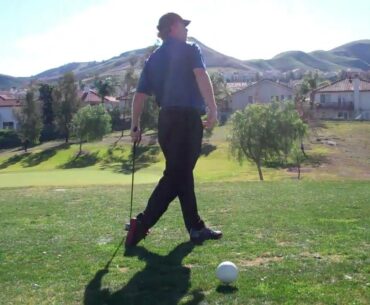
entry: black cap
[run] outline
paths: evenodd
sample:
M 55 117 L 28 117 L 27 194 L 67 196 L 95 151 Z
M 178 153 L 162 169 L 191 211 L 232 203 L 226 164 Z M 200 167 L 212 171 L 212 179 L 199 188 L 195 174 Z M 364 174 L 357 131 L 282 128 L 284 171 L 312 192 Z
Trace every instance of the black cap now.
M 190 24 L 190 20 L 186 20 L 182 18 L 182 17 L 175 13 L 168 13 L 164 15 L 159 19 L 159 20 L 157 28 L 160 32 L 166 29 L 170 28 L 170 26 L 171 26 L 177 22 L 181 22 L 186 26 L 188 26 Z

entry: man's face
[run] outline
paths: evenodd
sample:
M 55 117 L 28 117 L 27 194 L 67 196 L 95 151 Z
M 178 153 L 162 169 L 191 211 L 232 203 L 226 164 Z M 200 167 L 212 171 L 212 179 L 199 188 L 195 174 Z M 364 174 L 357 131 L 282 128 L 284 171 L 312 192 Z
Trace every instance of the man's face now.
M 176 38 L 182 41 L 186 41 L 187 37 L 187 33 L 188 31 L 184 24 L 185 23 L 178 21 L 180 22 L 177 22 L 171 26 L 171 35 Z

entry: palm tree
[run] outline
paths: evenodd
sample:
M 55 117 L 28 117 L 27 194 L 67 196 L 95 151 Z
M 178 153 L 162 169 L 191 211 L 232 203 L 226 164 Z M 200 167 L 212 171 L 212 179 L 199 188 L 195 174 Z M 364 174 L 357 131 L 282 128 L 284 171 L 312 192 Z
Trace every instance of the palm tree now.
M 101 80 L 97 81 L 95 85 L 97 89 L 98 93 L 101 97 L 102 101 L 102 104 L 104 104 L 104 100 L 106 96 L 111 95 L 115 92 L 114 88 L 109 80 L 110 79 L 107 79 L 103 81 Z

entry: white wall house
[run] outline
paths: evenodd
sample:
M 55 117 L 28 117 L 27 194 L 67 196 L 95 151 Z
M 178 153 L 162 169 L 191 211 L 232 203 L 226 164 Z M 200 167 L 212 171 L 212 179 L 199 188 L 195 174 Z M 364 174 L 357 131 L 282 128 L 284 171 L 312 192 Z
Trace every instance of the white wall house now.
M 17 99 L 13 96 L 6 94 L 1 93 L 3 94 L 0 94 L 0 129 L 16 129 L 18 125 L 18 122 L 14 114 L 14 110 L 18 108 L 21 104 L 19 99 Z
M 370 120 L 370 82 L 357 78 L 349 78 L 341 80 L 320 88 L 314 91 L 314 101 L 316 105 L 316 117 L 324 119 L 361 119 Z
M 269 80 L 265 79 L 248 86 L 241 90 L 236 92 L 232 96 L 231 107 L 233 111 L 244 109 L 247 105 L 255 103 L 269 103 L 274 100 L 282 101 L 285 100 L 292 100 L 294 96 L 293 89 L 286 85 Z

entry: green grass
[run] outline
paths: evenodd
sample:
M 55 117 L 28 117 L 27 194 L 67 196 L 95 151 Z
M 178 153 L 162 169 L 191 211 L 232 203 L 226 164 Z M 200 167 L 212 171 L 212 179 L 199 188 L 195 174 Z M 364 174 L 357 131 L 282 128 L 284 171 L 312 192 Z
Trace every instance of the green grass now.
M 287 181 L 283 182 L 243 182 L 201 183 L 196 187 L 200 212 L 207 223 L 224 231 L 224 238 L 219 241 L 210 241 L 201 246 L 194 247 L 190 244 L 184 228 L 179 204 L 175 201 L 147 238 L 134 251 L 124 253 L 121 247 L 109 267 L 108 274 L 102 270 L 113 255 L 123 236 L 123 224 L 128 218 L 129 186 L 103 186 L 51 188 L 10 188 L 1 190 L 0 205 L 0 258 L 1 304 L 86 304 L 151 304 L 347 304 L 369 304 L 370 268 L 370 238 L 369 217 L 370 182 Z M 215 269 L 219 263 L 228 259 L 238 265 L 240 272 L 237 282 L 230 287 L 221 286 L 215 276 Z M 137 185 L 135 196 L 135 213 L 142 209 L 154 185 Z
M 130 184 L 131 145 L 126 137 L 114 147 L 113 143 L 119 138 L 119 133 L 113 133 L 100 142 L 83 144 L 83 150 L 89 153 L 76 159 L 78 144 L 67 145 L 60 142 L 51 142 L 32 148 L 27 155 L 19 151 L 15 152 L 11 150 L 0 152 L 0 186 L 7 187 L 78 185 L 125 184 Z M 307 180 L 370 180 L 370 122 L 326 122 L 325 127 L 319 130 L 317 135 L 311 134 L 305 141 L 309 158 L 303 165 L 302 177 Z M 216 128 L 211 138 L 204 141 L 203 153 L 196 166 L 195 175 L 198 182 L 227 181 L 254 181 L 259 179 L 255 164 L 247 161 L 241 165 L 229 156 L 227 137 L 229 133 L 229 125 Z M 137 163 L 138 171 L 136 178 L 138 183 L 153 183 L 161 176 L 164 168 L 164 159 L 157 145 L 151 145 L 143 144 Z M 296 177 L 296 173 L 290 172 L 285 168 L 273 168 L 263 167 L 264 179 L 268 181 L 289 180 Z M 317 141 L 317 138 L 335 141 L 338 146 L 332 147 Z
M 0 270 L 1 292 L 0 304 L 79 304 L 90 305 L 133 304 L 137 305 L 210 304 L 370 304 L 370 232 L 369 228 L 370 210 L 369 202 L 370 194 L 370 124 L 363 122 L 327 122 L 325 127 L 305 140 L 309 158 L 303 166 L 303 181 L 295 181 L 296 174 L 283 168 L 262 168 L 266 182 L 260 183 L 255 165 L 247 161 L 241 166 L 229 157 L 226 139 L 229 126 L 218 127 L 210 139 L 206 140 L 195 173 L 200 213 L 209 225 L 222 229 L 224 236 L 222 240 L 195 247 L 190 243 L 183 225 L 179 203 L 175 201 L 144 242 L 132 251 L 125 253 L 120 247 L 107 271 L 103 269 L 124 237 L 123 225 L 129 218 L 131 146 L 127 139 L 112 147 L 119 134 L 110 135 L 101 142 L 84 144 L 83 150 L 88 152 L 77 158 L 78 145 L 52 142 L 32 148 L 28 154 L 9 150 L 0 152 Z M 137 165 L 134 213 L 141 211 L 164 168 L 164 160 L 157 145 L 145 145 L 140 148 Z M 219 263 L 229 259 L 239 266 L 240 273 L 236 283 L 229 287 L 222 286 L 215 277 L 215 269 Z M 329 146 L 316 138 L 336 141 L 337 146 Z
M 7 151 L 0 154 L 0 186 L 6 187 L 45 186 L 76 185 L 131 184 L 131 144 L 126 140 L 115 146 L 112 145 L 112 139 L 108 137 L 104 141 L 96 143 L 88 143 L 83 145 L 83 150 L 90 153 L 76 159 L 78 151 L 78 144 L 67 145 L 59 142 L 48 143 L 34 148 L 28 153 Z M 199 160 L 194 174 L 198 180 L 204 182 L 226 180 L 236 181 L 257 180 L 258 176 L 256 166 L 246 161 L 242 166 L 229 156 L 227 138 L 229 126 L 217 127 L 211 139 L 205 141 L 203 152 Z M 138 173 L 135 178 L 138 183 L 152 183 L 158 180 L 164 170 L 164 158 L 157 145 L 144 145 L 140 147 L 137 163 Z M 266 180 L 289 179 L 289 175 L 285 174 L 280 170 L 265 168 L 264 173 Z

